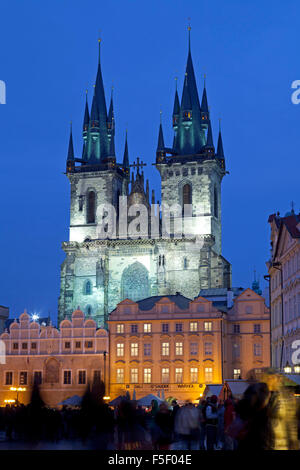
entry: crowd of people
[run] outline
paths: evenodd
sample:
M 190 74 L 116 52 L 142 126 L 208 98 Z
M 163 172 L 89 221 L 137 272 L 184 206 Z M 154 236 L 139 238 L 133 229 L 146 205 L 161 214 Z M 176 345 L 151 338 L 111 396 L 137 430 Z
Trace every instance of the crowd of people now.
M 27 405 L 8 405 L 0 410 L 0 432 L 5 433 L 6 439 L 31 443 L 46 441 L 57 442 L 63 440 L 81 440 L 83 446 L 90 449 L 129 450 L 139 449 L 172 450 L 254 450 L 286 449 L 299 450 L 299 431 L 300 413 L 294 395 L 278 387 L 278 380 L 275 375 L 269 381 L 252 383 L 246 390 L 242 398 L 238 401 L 231 396 L 224 401 L 214 395 L 201 400 L 196 404 L 187 402 L 181 406 L 174 400 L 170 403 L 153 400 L 150 407 L 139 406 L 137 401 L 124 396 L 114 408 L 105 403 L 103 399 L 103 384 L 95 384 L 87 389 L 80 408 L 71 408 L 53 409 L 45 406 L 41 398 L 38 386 L 34 386 L 31 402 Z

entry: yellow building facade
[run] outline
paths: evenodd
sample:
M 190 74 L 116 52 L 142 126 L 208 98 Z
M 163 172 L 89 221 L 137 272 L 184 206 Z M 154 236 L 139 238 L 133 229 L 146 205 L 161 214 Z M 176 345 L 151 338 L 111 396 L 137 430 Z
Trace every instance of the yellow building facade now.
M 110 385 L 109 394 L 113 398 L 128 391 L 131 395 L 135 389 L 137 399 L 147 394 L 160 392 L 165 398 L 172 397 L 181 400 L 198 400 L 203 394 L 206 384 L 222 384 L 226 379 L 245 378 L 250 369 L 270 366 L 270 342 L 269 313 L 263 298 L 249 288 L 235 299 L 231 308 L 223 309 L 215 307 L 213 302 L 201 297 L 191 300 L 179 294 L 163 297 L 153 297 L 137 302 L 126 300 L 118 304 L 117 308 L 111 313 L 109 319 L 110 343 L 109 347 L 110 373 Z

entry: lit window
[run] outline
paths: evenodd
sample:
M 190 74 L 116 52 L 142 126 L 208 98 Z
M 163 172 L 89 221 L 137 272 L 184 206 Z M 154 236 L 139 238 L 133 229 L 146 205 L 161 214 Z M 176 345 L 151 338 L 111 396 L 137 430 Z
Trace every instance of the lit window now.
M 233 377 L 236 381 L 237 380 L 241 377 L 241 370 L 239 369 L 234 369 Z
M 197 355 L 198 353 L 198 343 L 192 342 L 190 344 L 190 354 L 193 355 Z
M 198 381 L 198 368 L 194 367 L 190 368 L 190 382 L 193 383 L 197 383 Z
M 117 333 L 123 334 L 124 332 L 124 324 L 117 324 L 117 325 L 116 329 Z
M 213 380 L 213 371 L 212 367 L 206 367 L 204 373 L 205 371 L 205 382 L 211 383 Z
M 138 356 L 138 343 L 131 343 L 131 356 Z
M 117 356 L 120 357 L 124 356 L 124 343 L 118 343 L 117 346 Z
M 168 342 L 164 342 L 163 344 L 162 342 L 162 356 L 169 356 L 169 344 Z
M 175 368 L 175 383 L 182 383 L 183 381 L 183 369 L 181 368 Z
M 151 328 L 152 330 L 151 325 L 151 323 L 146 323 L 148 324 L 144 324 L 144 333 L 151 333 Z
M 124 383 L 124 369 L 117 369 L 116 372 L 116 382 L 119 383 Z
M 144 343 L 144 356 L 151 356 L 151 345 L 150 343 L 146 343 L 145 345 Z
M 212 343 L 210 342 L 205 342 L 204 345 L 204 354 L 207 355 L 212 355 Z
M 86 371 L 84 370 L 79 370 L 78 373 L 78 384 L 82 385 L 86 384 Z
M 178 355 L 183 355 L 183 343 L 181 342 L 176 342 L 175 345 L 175 354 Z
M 204 322 L 204 330 L 207 331 L 212 331 L 212 322 L 208 321 L 210 322 Z
M 167 384 L 165 383 L 169 383 L 169 368 L 162 368 L 162 383 Z
M 198 330 L 198 323 L 196 322 L 190 322 L 190 332 L 197 332 Z
M 133 385 L 134 384 L 138 383 L 138 369 L 136 368 L 132 369 L 131 368 L 130 381 Z
M 27 385 L 27 379 L 28 375 L 27 372 L 22 372 L 24 371 L 20 372 L 19 381 L 19 385 Z
M 151 383 L 151 369 L 149 368 L 145 368 L 144 371 L 144 383 Z
M 254 344 L 254 356 L 261 356 L 262 354 L 262 347 L 260 343 L 256 343 L 258 344 Z

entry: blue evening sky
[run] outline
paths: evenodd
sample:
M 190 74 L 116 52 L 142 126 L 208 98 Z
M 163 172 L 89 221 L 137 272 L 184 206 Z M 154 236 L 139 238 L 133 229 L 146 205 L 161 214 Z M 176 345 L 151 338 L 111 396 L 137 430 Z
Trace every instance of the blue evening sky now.
M 97 41 L 99 29 L 102 36 L 102 70 L 108 102 L 112 82 L 114 86 L 117 158 L 120 162 L 123 154 L 125 128 L 128 127 L 130 161 L 139 156 L 148 163 L 146 173 L 150 180 L 150 188 L 159 189 L 159 174 L 151 164 L 155 161 L 160 107 L 163 111 L 163 121 L 166 145 L 171 145 L 173 135 L 171 121 L 176 74 L 181 94 L 187 55 L 187 23 L 190 16 L 192 29 L 192 54 L 200 95 L 203 87 L 203 73 L 207 74 L 207 88 L 216 144 L 218 117 L 222 118 L 223 141 L 229 175 L 224 178 L 222 195 L 223 255 L 232 263 L 233 285 L 247 287 L 252 283 L 254 265 L 264 286 L 265 263 L 269 255 L 269 228 L 267 223 L 268 215 L 278 210 L 282 215 L 290 209 L 290 202 L 295 200 L 295 210 L 299 210 L 300 135 L 299 130 L 300 107 L 291 103 L 291 82 L 300 78 L 299 55 L 300 1 L 214 0 L 207 2 L 196 0 L 150 0 L 117 0 L 103 1 L 54 0 L 50 2 L 9 0 L 1 2 L 0 51 L 0 78 L 7 84 L 7 105 L 0 105 L 0 135 L 1 181 L 0 185 L 1 245 L 0 304 L 10 307 L 11 316 L 17 316 L 25 309 L 56 318 L 60 268 L 64 253 L 60 243 L 68 238 L 69 208 L 69 182 L 64 175 L 70 120 L 73 121 L 75 152 L 80 156 L 82 147 L 81 132 L 86 88 L 92 93 L 97 64 Z

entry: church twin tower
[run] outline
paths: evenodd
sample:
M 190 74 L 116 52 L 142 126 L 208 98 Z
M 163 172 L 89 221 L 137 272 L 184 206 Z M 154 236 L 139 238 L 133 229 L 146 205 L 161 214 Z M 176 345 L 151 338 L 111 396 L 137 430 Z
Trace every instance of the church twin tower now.
M 127 135 L 122 163 L 117 163 L 115 151 L 115 122 L 112 96 L 107 114 L 107 110 L 100 61 L 100 41 L 98 68 L 90 112 L 86 99 L 83 127 L 83 148 L 81 158 L 75 157 L 71 130 L 67 159 L 66 172 L 71 185 L 70 229 L 68 242 L 62 242 L 66 257 L 61 267 L 61 281 L 59 303 L 59 321 L 67 317 L 79 306 L 88 315 L 94 318 L 99 326 L 105 324 L 109 313 L 125 298 L 138 301 L 147 297 L 180 293 L 191 299 L 198 296 L 200 289 L 231 287 L 231 265 L 221 255 L 221 183 L 226 169 L 220 130 L 216 151 L 213 142 L 212 130 L 205 85 L 200 105 L 189 42 L 188 55 L 181 102 L 176 88 L 173 115 L 174 138 L 172 147 L 165 146 L 162 127 L 160 123 L 155 165 L 161 175 L 161 206 L 190 205 L 188 216 L 184 213 L 189 230 L 180 237 L 174 229 L 176 221 L 182 214 L 172 212 L 169 237 L 164 230 L 159 206 L 155 204 L 154 191 L 150 197 L 148 180 L 145 187 L 143 168 L 139 161 L 133 165 L 137 173 L 130 178 L 130 170 Z M 132 219 L 126 210 L 136 204 L 143 204 L 149 216 L 149 228 L 154 217 L 158 220 L 158 233 L 154 237 L 149 230 L 134 238 L 116 229 L 115 236 L 99 236 L 99 225 L 103 224 L 103 216 L 99 209 L 104 204 L 112 206 L 115 210 L 117 226 L 120 219 L 125 216 L 128 225 Z M 127 207 L 122 205 L 127 200 Z

